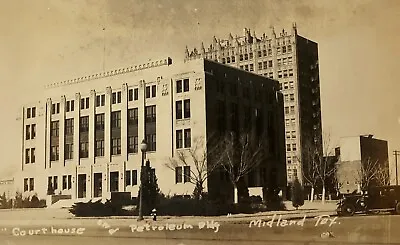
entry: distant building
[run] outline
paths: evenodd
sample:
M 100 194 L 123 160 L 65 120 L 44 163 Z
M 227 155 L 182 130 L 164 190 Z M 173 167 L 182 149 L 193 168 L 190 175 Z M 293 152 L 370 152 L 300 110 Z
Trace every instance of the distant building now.
M 176 167 L 175 172 L 164 166 L 169 158 L 175 156 L 177 151 L 186 151 L 193 146 L 197 138 L 206 138 L 216 132 L 234 131 L 245 126 L 253 126 L 269 138 L 269 157 L 258 169 L 247 176 L 248 186 L 253 187 L 261 187 L 265 180 L 274 180 L 275 184 L 282 189 L 286 186 L 286 177 L 284 139 L 283 98 L 277 81 L 245 71 L 207 60 L 199 60 L 173 65 L 171 58 L 158 61 L 152 61 L 130 67 L 89 75 L 79 78 L 52 84 L 46 91 L 46 97 L 36 103 L 24 106 L 20 113 L 22 158 L 19 175 L 15 183 L 25 192 L 36 192 L 42 199 L 50 188 L 57 194 L 71 195 L 73 199 L 109 198 L 112 192 L 130 192 L 132 197 L 136 197 L 140 183 L 140 168 L 141 164 L 140 143 L 145 138 L 149 146 L 146 155 L 158 179 L 158 185 L 163 193 L 171 195 L 191 195 L 194 187 L 189 178 L 193 165 Z M 227 181 L 226 174 L 213 174 L 207 183 L 205 190 L 216 195 L 234 192 L 222 188 Z
M 200 48 L 194 48 L 190 50 L 186 46 L 185 55 L 185 61 L 204 58 L 218 62 L 267 77 L 278 80 L 284 97 L 284 102 L 286 149 L 287 181 L 291 182 L 297 177 L 302 182 L 303 176 L 302 171 L 306 171 L 306 155 L 302 149 L 311 144 L 322 144 L 321 104 L 320 99 L 318 44 L 298 34 L 296 24 L 287 32 L 284 30 L 277 34 L 272 26 L 269 36 L 264 33 L 257 36 L 255 32 L 251 33 L 250 29 L 244 29 L 243 35 L 239 36 L 230 34 L 226 39 L 219 39 L 214 36 L 210 45 L 206 45 L 202 42 Z
M 364 136 L 346 137 L 340 139 L 340 145 L 336 152 L 340 159 L 337 166 L 337 178 L 340 189 L 340 193 L 351 193 L 354 191 L 358 191 L 364 187 L 368 186 L 377 185 L 388 184 L 390 179 L 389 174 L 388 149 L 388 141 L 373 138 L 373 135 L 362 135 Z
M 4 193 L 7 199 L 15 197 L 16 191 L 14 184 L 14 179 L 3 179 L 5 180 L 0 180 L 0 193 L 1 197 Z

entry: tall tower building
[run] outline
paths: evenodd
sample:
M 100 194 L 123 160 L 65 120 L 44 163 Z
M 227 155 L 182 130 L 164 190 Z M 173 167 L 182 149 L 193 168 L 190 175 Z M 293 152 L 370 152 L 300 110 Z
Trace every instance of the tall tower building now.
M 234 36 L 230 33 L 227 39 L 219 39 L 214 36 L 211 44 L 205 47 L 203 42 L 200 49 L 195 48 L 190 51 L 186 46 L 185 55 L 185 61 L 203 58 L 212 60 L 274 79 L 279 81 L 280 89 L 284 96 L 284 102 L 286 150 L 287 180 L 291 182 L 296 176 L 303 183 L 303 172 L 307 167 L 307 161 L 305 151 L 306 146 L 311 144 L 318 146 L 318 150 L 322 152 L 322 132 L 318 51 L 318 44 L 297 34 L 295 22 L 289 32 L 283 30 L 278 35 L 272 26 L 269 35 L 264 34 L 257 36 L 255 32 L 251 33 L 250 29 L 245 28 L 242 36 Z

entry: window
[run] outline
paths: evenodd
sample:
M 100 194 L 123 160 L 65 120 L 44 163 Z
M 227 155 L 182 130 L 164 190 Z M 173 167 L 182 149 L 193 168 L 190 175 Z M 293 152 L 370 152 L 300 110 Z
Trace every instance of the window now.
M 246 57 L 243 59 L 248 60 L 248 54 L 246 53 L 244 57 Z
M 112 95 L 112 104 L 117 104 L 121 103 L 121 91 L 117 91 L 119 92 L 113 92 Z
M 231 59 L 232 59 L 232 63 L 235 63 L 235 56 L 232 56 Z
M 289 139 L 291 138 L 291 136 L 290 132 L 286 132 L 286 138 Z
M 175 170 L 175 182 L 178 183 L 182 183 L 182 167 L 176 167 Z
M 68 160 L 73 159 L 73 143 L 66 143 L 65 146 L 65 159 Z
M 190 174 L 191 174 L 190 170 L 190 166 L 184 166 L 184 183 L 189 182 L 190 182 Z
M 282 62 L 281 64 L 281 59 L 277 59 L 277 65 L 280 66 L 281 66 Z
M 121 128 L 121 111 L 115 111 L 111 113 L 111 127 L 114 128 Z
M 290 120 L 289 119 L 285 119 L 285 124 L 287 127 L 290 126 Z
M 190 148 L 191 146 L 191 129 L 185 129 L 184 132 L 184 147 L 186 148 Z
M 270 60 L 268 61 L 268 65 L 271 69 L 273 67 L 273 63 L 272 60 Z
M 31 118 L 32 116 L 31 112 L 31 108 L 27 108 L 27 111 L 26 115 L 27 113 L 27 118 Z
M 85 97 L 87 98 L 81 98 L 81 110 L 86 109 L 90 108 L 89 107 L 89 97 Z
M 293 145 L 292 143 L 292 151 L 296 151 L 297 150 L 295 142 Z
M 151 96 L 151 90 L 150 86 L 146 86 L 145 93 L 146 98 L 150 98 Z
M 31 163 L 35 163 L 35 148 L 31 148 L 31 160 L 30 158 L 31 162 Z
M 34 189 L 34 178 L 30 178 L 29 181 L 29 191 L 33 191 Z
M 241 61 L 243 61 L 243 56 L 244 55 L 240 54 L 239 59 Z
M 186 99 L 185 101 L 184 99 L 184 118 L 190 118 L 191 114 L 190 109 L 190 99 Z
M 104 106 L 105 104 L 105 96 L 104 94 L 102 95 L 97 95 L 96 98 L 96 107 Z
M 283 58 L 282 61 L 282 65 L 285 65 L 283 66 L 287 65 L 287 58 Z
M 50 126 L 51 128 L 51 136 L 54 137 L 58 137 L 59 135 L 59 121 L 52 121 Z
M 121 138 L 115 138 L 111 140 L 111 150 L 112 150 L 111 154 L 114 155 L 120 155 L 121 153 Z
M 28 191 L 29 189 L 28 183 L 29 179 L 28 178 L 24 178 L 24 192 Z
M 156 151 L 156 134 L 147 134 L 146 136 L 146 140 L 148 143 L 148 151 Z
M 289 69 L 289 77 L 292 77 L 293 75 L 293 69 Z
M 277 47 L 277 55 L 280 55 L 281 53 L 281 48 L 279 47 Z
M 182 80 L 177 80 L 176 83 L 176 93 L 181 93 L 182 91 Z
M 152 96 L 153 98 L 156 97 L 156 85 L 152 85 L 151 87 L 152 91 Z
M 50 158 L 52 158 L 49 160 L 54 161 L 58 161 L 59 159 L 59 146 L 57 145 L 55 146 L 51 146 L 51 154 Z
M 260 51 L 258 51 L 258 57 L 262 57 L 262 52 Z
M 287 52 L 292 52 L 292 47 L 293 46 L 289 45 L 287 47 Z
M 25 163 L 30 163 L 30 149 L 25 149 Z
M 31 127 L 31 139 L 35 139 L 36 135 L 36 124 L 32 124 Z
M 80 158 L 88 158 L 89 152 L 89 143 L 87 142 L 80 142 L 80 153 L 79 151 Z
M 291 134 L 292 138 L 295 139 L 296 137 L 296 131 L 292 131 Z
M 269 74 L 269 78 L 272 78 L 273 80 L 273 72 L 270 72 Z
M 137 153 L 138 151 L 138 136 L 132 136 L 128 137 L 128 153 Z
M 228 64 L 232 62 L 231 61 L 230 57 L 227 57 L 227 62 Z
M 293 101 L 291 102 L 295 101 L 294 94 L 290 94 L 290 101 Z
M 227 63 L 225 62 L 225 58 L 222 58 L 222 64 L 223 64 Z
M 261 61 L 259 64 L 259 69 L 267 69 L 267 61 L 264 61 L 262 64 L 264 65 L 260 68 Z
M 245 65 L 245 71 L 249 71 L 249 69 L 248 65 Z
M 250 64 L 250 71 L 254 71 L 254 64 Z
M 104 140 L 100 139 L 97 139 L 96 142 L 96 149 L 95 153 L 96 157 L 99 157 L 104 156 Z
M 131 184 L 131 172 L 132 171 L 128 170 L 126 171 L 125 172 L 125 186 L 130 186 Z
M 182 119 L 182 101 L 176 101 L 176 119 Z
M 60 112 L 60 103 L 56 103 L 52 104 L 52 114 L 59 114 Z
M 287 158 L 287 163 L 290 164 L 292 163 L 292 160 L 290 156 L 288 157 Z
M 294 83 L 295 82 L 291 81 L 289 83 L 289 88 L 292 89 L 294 88 Z
M 278 78 L 282 78 L 283 77 L 282 72 L 283 71 L 278 71 Z
M 156 106 L 154 105 L 150 106 L 146 106 L 145 111 L 145 115 L 146 123 L 149 123 L 156 122 Z
M 268 56 L 272 56 L 272 49 L 268 49 Z
M 289 108 L 287 105 L 284 109 L 285 109 L 285 114 L 289 114 L 290 113 Z
M 26 131 L 25 129 L 26 135 L 26 140 L 29 140 L 31 138 L 30 133 L 31 132 L 30 125 L 26 125 Z
M 294 126 L 296 125 L 296 121 L 295 118 L 292 118 L 291 121 L 291 125 Z
M 84 117 L 80 117 L 80 132 L 88 132 L 89 130 L 89 116 L 82 116 Z
M 128 101 L 133 101 L 134 90 L 133 89 L 129 89 L 128 92 Z
M 287 102 L 289 101 L 289 96 L 290 95 L 286 94 L 284 96 L 284 101 Z
M 66 105 L 65 108 L 66 112 L 70 112 L 74 111 L 74 100 L 70 100 L 72 101 L 66 101 Z
M 70 190 L 72 187 L 72 175 L 65 175 L 63 176 L 63 180 L 62 189 L 65 190 Z
M 288 143 L 286 149 L 287 147 L 287 151 L 291 151 L 291 145 L 289 144 Z
M 58 176 L 53 176 L 53 186 L 54 188 L 52 189 L 57 190 L 58 188 Z
M 293 63 L 293 58 L 292 57 L 288 57 L 288 65 L 294 64 Z
M 74 119 L 72 118 L 68 119 L 66 119 L 65 122 L 65 135 L 73 135 L 74 129 Z
M 176 130 L 176 149 L 179 149 L 183 147 L 183 134 L 182 130 Z
M 128 125 L 138 125 L 138 108 L 132 108 L 134 109 L 129 109 L 128 112 Z
M 96 131 L 100 131 L 104 130 L 105 124 L 105 117 L 104 113 L 100 113 L 102 114 L 96 114 L 95 117 L 95 127 Z
M 290 113 L 293 114 L 295 113 L 295 107 L 294 106 L 290 106 Z
M 183 90 L 184 92 L 188 92 L 189 90 L 189 79 L 184 79 L 183 82 Z
M 282 53 L 286 53 L 286 46 L 283 46 L 282 49 Z

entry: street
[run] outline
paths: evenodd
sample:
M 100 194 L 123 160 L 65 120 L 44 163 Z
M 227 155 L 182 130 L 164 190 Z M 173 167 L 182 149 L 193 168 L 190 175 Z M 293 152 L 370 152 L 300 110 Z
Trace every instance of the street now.
M 400 216 L 388 215 L 380 215 L 372 216 L 332 217 L 325 219 L 310 217 L 304 220 L 287 221 L 286 227 L 281 227 L 283 220 L 271 222 L 267 219 L 260 222 L 254 220 L 249 228 L 250 222 L 237 224 L 224 222 L 220 223 L 212 221 L 192 225 L 183 223 L 170 224 L 163 222 L 152 222 L 147 225 L 132 220 L 131 224 L 122 224 L 117 227 L 118 220 L 113 220 L 113 225 L 109 225 L 107 221 L 95 220 L 85 220 L 79 227 L 76 223 L 62 226 L 53 224 L 50 221 L 48 226 L 29 224 L 18 226 L 11 226 L 3 225 L 0 229 L 0 245 L 18 245 L 27 244 L 31 245 L 42 244 L 57 244 L 57 245 L 95 243 L 99 245 L 104 244 L 110 245 L 115 244 L 121 245 L 126 244 L 162 244 L 168 245 L 204 244 L 310 244 L 400 244 L 400 233 L 398 229 L 400 225 Z

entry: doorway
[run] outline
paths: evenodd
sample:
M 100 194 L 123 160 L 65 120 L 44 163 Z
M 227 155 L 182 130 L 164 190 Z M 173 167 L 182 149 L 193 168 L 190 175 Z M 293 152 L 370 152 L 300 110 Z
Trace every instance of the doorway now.
M 85 198 L 86 196 L 86 174 L 79 174 L 78 177 L 78 198 Z
M 102 197 L 102 173 L 94 173 L 94 197 Z

